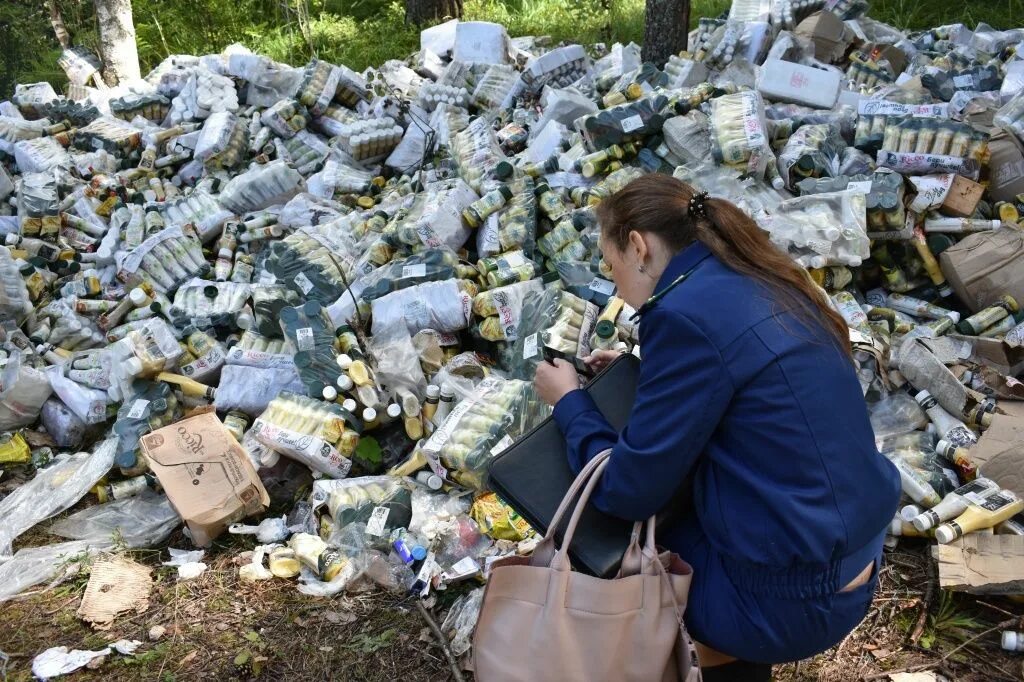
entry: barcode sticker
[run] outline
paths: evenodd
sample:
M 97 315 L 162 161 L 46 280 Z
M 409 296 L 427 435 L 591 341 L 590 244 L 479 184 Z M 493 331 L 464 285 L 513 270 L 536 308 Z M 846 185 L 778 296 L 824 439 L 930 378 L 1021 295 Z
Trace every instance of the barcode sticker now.
M 612 282 L 602 278 L 595 277 L 589 285 L 590 289 L 598 293 L 610 296 L 615 292 L 615 284 Z
M 308 294 L 310 290 L 312 290 L 314 286 L 305 274 L 300 272 L 294 279 L 295 284 L 299 287 L 303 294 Z
M 136 399 L 132 405 L 127 415 L 128 418 L 133 419 L 138 419 L 143 417 L 150 402 L 150 401 L 143 399 Z
M 374 508 L 370 518 L 367 523 L 366 530 L 367 534 L 379 537 L 383 536 L 386 522 L 389 515 L 390 508 L 378 506 Z
M 402 278 L 426 277 L 426 264 L 420 263 L 421 264 L 408 265 L 404 266 L 402 272 Z
M 639 114 L 624 118 L 620 123 L 623 132 L 629 133 L 643 127 L 643 120 Z
M 492 456 L 498 454 L 508 448 L 514 441 L 507 433 L 490 449 L 490 453 Z
M 852 192 L 861 192 L 866 194 L 871 192 L 872 186 L 872 181 L 868 180 L 866 181 L 860 181 L 850 182 L 847 186 L 846 190 Z
M 301 328 L 296 331 L 296 344 L 299 351 L 311 351 L 314 347 L 314 337 L 313 330 L 308 327 L 304 328 Z
M 534 333 L 524 339 L 523 360 L 535 357 L 538 352 L 538 334 Z

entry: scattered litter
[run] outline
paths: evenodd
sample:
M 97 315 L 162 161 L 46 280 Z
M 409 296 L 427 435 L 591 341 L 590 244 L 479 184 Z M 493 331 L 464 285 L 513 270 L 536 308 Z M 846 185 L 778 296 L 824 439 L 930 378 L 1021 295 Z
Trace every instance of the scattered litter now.
M 109 626 L 119 614 L 132 610 L 143 614 L 148 608 L 150 595 L 152 588 L 151 569 L 128 559 L 117 557 L 94 561 L 78 615 L 84 620 L 99 628 Z

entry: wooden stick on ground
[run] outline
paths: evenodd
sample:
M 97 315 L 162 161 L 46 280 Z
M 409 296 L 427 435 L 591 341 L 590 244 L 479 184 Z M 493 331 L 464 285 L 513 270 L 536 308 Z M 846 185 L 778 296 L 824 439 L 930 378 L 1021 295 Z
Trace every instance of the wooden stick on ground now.
M 423 605 L 421 601 L 417 599 L 415 602 L 420 613 L 433 633 L 444 653 L 456 682 L 466 682 L 459 668 L 456 660 L 448 644 L 447 639 L 430 613 Z

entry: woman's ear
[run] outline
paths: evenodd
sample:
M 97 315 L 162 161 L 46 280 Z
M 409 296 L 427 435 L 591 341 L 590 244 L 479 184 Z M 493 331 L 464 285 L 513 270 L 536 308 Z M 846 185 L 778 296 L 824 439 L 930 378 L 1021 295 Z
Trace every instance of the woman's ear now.
M 637 262 L 640 266 L 644 264 L 649 254 L 648 244 L 639 231 L 633 230 L 628 234 L 629 246 L 629 251 L 636 254 Z

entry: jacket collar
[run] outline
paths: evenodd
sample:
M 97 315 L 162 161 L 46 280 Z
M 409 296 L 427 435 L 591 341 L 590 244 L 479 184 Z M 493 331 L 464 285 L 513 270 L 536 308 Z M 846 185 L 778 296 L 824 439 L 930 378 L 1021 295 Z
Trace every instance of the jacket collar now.
M 631 318 L 635 320 L 656 305 L 659 300 L 688 278 L 693 271 L 705 260 L 711 256 L 711 252 L 705 244 L 699 241 L 695 241 L 686 247 L 670 260 L 657 283 L 653 294 L 637 311 Z

